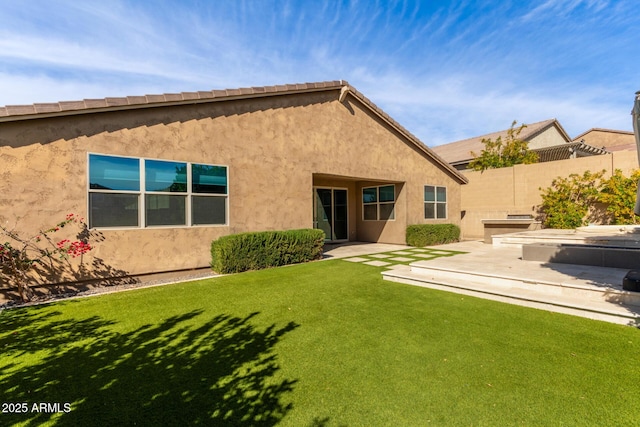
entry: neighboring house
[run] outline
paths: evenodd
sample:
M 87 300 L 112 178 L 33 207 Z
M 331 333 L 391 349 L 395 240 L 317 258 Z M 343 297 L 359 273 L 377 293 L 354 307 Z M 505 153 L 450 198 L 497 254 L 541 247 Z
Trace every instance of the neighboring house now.
M 91 231 L 99 233 L 101 241 L 89 255 L 109 265 L 105 270 L 141 274 L 206 267 L 210 261 L 210 241 L 225 235 L 247 231 L 292 229 L 316 227 L 325 231 L 328 241 L 355 241 L 404 243 L 406 226 L 421 223 L 460 223 L 460 187 L 467 179 L 344 80 L 328 82 L 92 100 L 0 107 L 0 160 L 2 164 L 0 191 L 0 220 L 13 222 L 19 217 L 19 228 L 34 230 L 65 218 L 70 211 L 86 217 Z
M 578 142 L 572 143 L 570 138 L 556 119 L 551 119 L 527 125 L 518 136 L 521 140 L 526 141 L 530 150 L 538 153 L 539 161 L 543 162 L 595 155 L 606 154 L 606 150 Z M 458 170 L 465 170 L 474 158 L 473 153 L 479 155 L 486 146 L 481 142 L 486 139 L 495 140 L 500 137 L 506 142 L 509 129 L 434 147 L 432 149 L 454 167 Z
M 632 131 L 625 131 L 597 128 L 593 128 L 575 137 L 573 142 L 581 142 L 595 147 L 599 147 L 609 152 L 622 151 L 637 151 L 637 147 L 634 134 Z

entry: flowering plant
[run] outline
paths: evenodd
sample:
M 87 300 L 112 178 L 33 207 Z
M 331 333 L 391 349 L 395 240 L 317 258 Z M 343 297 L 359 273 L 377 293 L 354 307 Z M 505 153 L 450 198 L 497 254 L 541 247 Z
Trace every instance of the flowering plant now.
M 64 260 L 70 257 L 79 257 L 90 251 L 92 247 L 88 242 L 87 226 L 83 219 L 70 212 L 65 219 L 49 229 L 42 230 L 29 237 L 25 237 L 14 229 L 10 229 L 0 224 L 0 236 L 10 239 L 0 244 L 0 280 L 7 282 L 18 291 L 23 301 L 32 300 L 33 292 L 29 285 L 32 280 L 29 274 L 30 271 L 38 266 L 42 266 L 51 270 L 55 269 L 55 259 Z M 76 240 L 63 239 L 58 241 L 54 240 L 53 235 L 62 229 L 72 224 L 81 228 Z

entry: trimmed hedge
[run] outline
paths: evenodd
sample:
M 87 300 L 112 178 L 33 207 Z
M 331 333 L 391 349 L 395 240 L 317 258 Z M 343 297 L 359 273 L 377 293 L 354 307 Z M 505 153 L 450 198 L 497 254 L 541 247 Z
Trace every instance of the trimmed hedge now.
M 212 260 L 211 265 L 212 269 L 218 273 L 227 274 L 304 262 L 320 259 L 322 257 L 325 235 L 322 230 L 312 229 L 300 229 L 298 230 L 257 232 L 235 234 L 222 237 L 212 242 L 211 249 Z
M 409 225 L 406 230 L 406 241 L 408 245 L 418 247 L 455 242 L 459 240 L 460 236 L 460 228 L 454 224 L 418 224 L 418 225 Z

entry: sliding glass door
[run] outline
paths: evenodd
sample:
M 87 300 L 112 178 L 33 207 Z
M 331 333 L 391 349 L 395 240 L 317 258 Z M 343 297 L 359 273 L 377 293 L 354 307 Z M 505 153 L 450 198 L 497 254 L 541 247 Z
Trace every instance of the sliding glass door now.
M 347 189 L 325 188 L 314 188 L 314 228 L 320 229 L 324 231 L 328 241 L 333 241 L 348 240 L 347 209 Z

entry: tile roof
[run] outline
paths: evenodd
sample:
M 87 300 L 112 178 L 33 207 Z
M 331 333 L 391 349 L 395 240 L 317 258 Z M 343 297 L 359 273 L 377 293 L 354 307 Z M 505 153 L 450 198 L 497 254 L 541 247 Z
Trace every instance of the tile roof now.
M 494 140 L 500 137 L 504 139 L 507 135 L 508 129 L 484 135 L 470 138 L 438 146 L 431 149 L 451 164 L 464 163 L 473 159 L 471 152 L 478 154 L 484 149 L 483 139 L 490 139 Z M 524 140 L 528 140 L 534 137 L 551 126 L 555 125 L 568 142 L 571 140 L 556 119 L 550 119 L 544 121 L 528 124 L 522 131 L 519 137 Z
M 76 101 L 66 101 L 51 103 L 39 103 L 28 105 L 11 105 L 0 107 L 0 120 L 7 118 L 16 119 L 36 118 L 38 116 L 55 113 L 84 113 L 116 107 L 134 108 L 149 107 L 177 103 L 205 102 L 240 97 L 267 95 L 283 93 L 291 93 L 338 88 L 349 84 L 341 80 L 315 83 L 292 84 L 271 86 L 230 89 L 193 92 L 172 93 L 153 95 L 118 97 L 114 97 L 99 99 L 87 99 Z
M 76 101 L 65 101 L 53 103 L 44 103 L 28 105 L 11 105 L 0 107 L 0 123 L 12 121 L 110 111 L 156 107 L 252 98 L 341 89 L 340 102 L 347 93 L 352 95 L 378 116 L 406 138 L 421 151 L 451 173 L 461 183 L 467 183 L 468 179 L 401 125 L 385 112 L 347 82 L 343 80 L 255 87 L 206 91 L 174 93 L 155 95 L 133 96 L 98 99 L 87 99 Z
M 588 130 L 573 138 L 573 141 L 577 141 L 581 138 L 592 132 L 601 132 L 619 134 L 630 135 L 634 135 L 633 131 L 626 131 L 609 129 L 601 128 L 592 128 Z

